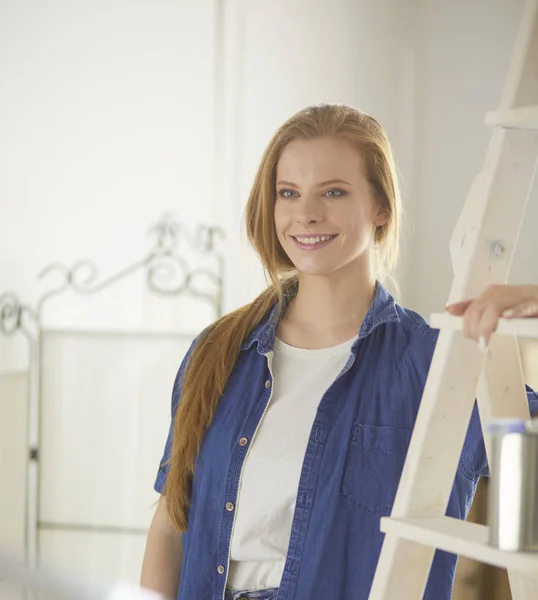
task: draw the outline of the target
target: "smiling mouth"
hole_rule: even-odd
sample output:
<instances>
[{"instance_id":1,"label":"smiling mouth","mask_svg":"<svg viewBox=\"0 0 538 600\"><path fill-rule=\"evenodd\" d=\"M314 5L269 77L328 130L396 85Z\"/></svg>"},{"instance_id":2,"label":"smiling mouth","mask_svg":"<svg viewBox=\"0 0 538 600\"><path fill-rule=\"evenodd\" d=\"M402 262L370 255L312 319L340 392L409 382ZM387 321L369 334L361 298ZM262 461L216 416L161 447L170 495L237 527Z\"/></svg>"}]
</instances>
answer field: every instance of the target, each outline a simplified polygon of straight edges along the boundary
<instances>
[{"instance_id":1,"label":"smiling mouth","mask_svg":"<svg viewBox=\"0 0 538 600\"><path fill-rule=\"evenodd\" d=\"M332 234L327 235L325 234L323 235L299 236L290 236L299 247L305 249L310 249L319 248L327 246L330 242L336 238L338 234Z\"/></svg>"}]
</instances>

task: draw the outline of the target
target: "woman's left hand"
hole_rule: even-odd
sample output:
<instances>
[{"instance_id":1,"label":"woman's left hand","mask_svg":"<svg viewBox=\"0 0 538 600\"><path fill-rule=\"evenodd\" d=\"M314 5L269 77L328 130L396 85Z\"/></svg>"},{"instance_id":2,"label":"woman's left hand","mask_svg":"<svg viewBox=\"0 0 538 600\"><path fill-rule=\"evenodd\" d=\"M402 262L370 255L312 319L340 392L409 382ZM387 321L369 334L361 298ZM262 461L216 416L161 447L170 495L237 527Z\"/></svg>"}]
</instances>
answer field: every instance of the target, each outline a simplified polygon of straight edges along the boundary
<instances>
[{"instance_id":1,"label":"woman's left hand","mask_svg":"<svg viewBox=\"0 0 538 600\"><path fill-rule=\"evenodd\" d=\"M476 340L482 349L486 348L493 333L497 328L499 318L511 318L538 317L538 285L493 285L477 298L453 304L446 307L447 312L455 316L463 316L464 320L463 332L466 337Z\"/></svg>"}]
</instances>

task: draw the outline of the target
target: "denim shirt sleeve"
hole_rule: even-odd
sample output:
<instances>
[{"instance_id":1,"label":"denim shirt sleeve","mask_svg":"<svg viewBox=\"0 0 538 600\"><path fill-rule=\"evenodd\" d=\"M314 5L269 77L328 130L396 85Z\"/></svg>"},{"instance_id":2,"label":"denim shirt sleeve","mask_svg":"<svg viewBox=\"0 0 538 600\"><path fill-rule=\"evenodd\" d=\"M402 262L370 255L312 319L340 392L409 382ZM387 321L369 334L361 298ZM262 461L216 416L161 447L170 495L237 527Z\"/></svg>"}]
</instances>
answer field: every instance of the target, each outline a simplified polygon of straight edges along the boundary
<instances>
[{"instance_id":1,"label":"denim shirt sleeve","mask_svg":"<svg viewBox=\"0 0 538 600\"><path fill-rule=\"evenodd\" d=\"M159 494L163 494L165 488L166 480L169 470L169 466L168 462L170 458L171 454L173 438L174 420L176 412L178 407L181 394L184 374L186 366L195 345L199 337L194 340L186 354L180 366L174 381L171 400L171 420L168 435L166 441L163 455L159 465L157 476L155 481L154 488Z\"/></svg>"},{"instance_id":2,"label":"denim shirt sleeve","mask_svg":"<svg viewBox=\"0 0 538 600\"><path fill-rule=\"evenodd\" d=\"M489 471L479 415L477 405L475 403L460 463L460 468L468 477L476 479L481 476L489 476ZM538 394L527 385L526 389L530 412L532 417L538 416Z\"/></svg>"}]
</instances>

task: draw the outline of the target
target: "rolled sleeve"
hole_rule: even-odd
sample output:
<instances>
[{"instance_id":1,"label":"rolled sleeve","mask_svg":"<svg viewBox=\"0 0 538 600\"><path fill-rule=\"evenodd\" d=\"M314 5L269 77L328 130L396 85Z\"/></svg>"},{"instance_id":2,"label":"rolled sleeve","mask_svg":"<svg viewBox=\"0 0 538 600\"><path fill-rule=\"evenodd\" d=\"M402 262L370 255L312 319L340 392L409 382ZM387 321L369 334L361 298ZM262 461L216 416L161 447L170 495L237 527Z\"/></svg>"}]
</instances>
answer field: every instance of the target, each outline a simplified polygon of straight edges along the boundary
<instances>
[{"instance_id":1,"label":"rolled sleeve","mask_svg":"<svg viewBox=\"0 0 538 600\"><path fill-rule=\"evenodd\" d=\"M163 456L161 460L154 485L154 490L160 494L164 494L167 477L169 470L168 460L170 460L173 437L173 428L174 420L172 418Z\"/></svg>"},{"instance_id":2,"label":"rolled sleeve","mask_svg":"<svg viewBox=\"0 0 538 600\"><path fill-rule=\"evenodd\" d=\"M526 386L527 395L528 399L530 413L532 417L538 417L538 394L532 389L528 386Z\"/></svg>"},{"instance_id":3,"label":"rolled sleeve","mask_svg":"<svg viewBox=\"0 0 538 600\"><path fill-rule=\"evenodd\" d=\"M164 494L169 468L169 462L172 450L174 425L175 417L181 396L184 374L187 363L191 355L198 337L191 345L182 362L176 375L172 391L171 406L171 420L168 435L166 441L163 455L160 462L154 486L155 491L160 494Z\"/></svg>"}]
</instances>

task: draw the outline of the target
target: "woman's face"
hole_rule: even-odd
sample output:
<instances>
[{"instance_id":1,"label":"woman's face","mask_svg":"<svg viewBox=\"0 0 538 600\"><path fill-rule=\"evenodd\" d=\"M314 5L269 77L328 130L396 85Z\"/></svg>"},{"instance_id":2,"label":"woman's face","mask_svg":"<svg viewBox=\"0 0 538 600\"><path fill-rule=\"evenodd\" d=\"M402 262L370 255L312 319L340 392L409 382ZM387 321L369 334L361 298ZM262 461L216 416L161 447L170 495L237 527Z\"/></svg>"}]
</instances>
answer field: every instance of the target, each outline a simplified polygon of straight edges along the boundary
<instances>
[{"instance_id":1,"label":"woman's face","mask_svg":"<svg viewBox=\"0 0 538 600\"><path fill-rule=\"evenodd\" d=\"M361 268L369 264L375 229L386 222L386 217L374 200L370 185L366 178L363 157L345 138L331 137L311 140L296 140L289 143L284 149L277 165L276 180L276 198L274 210L276 233L282 247L300 274L327 276L347 266Z\"/></svg>"}]
</instances>

